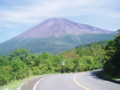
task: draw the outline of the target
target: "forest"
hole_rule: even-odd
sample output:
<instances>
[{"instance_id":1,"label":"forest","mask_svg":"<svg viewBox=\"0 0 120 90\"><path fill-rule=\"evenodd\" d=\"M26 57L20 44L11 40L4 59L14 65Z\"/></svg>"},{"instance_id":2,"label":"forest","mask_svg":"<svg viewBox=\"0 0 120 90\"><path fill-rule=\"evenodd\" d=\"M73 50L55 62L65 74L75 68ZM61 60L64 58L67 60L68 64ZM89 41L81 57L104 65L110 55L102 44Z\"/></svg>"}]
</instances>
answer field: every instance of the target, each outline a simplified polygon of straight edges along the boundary
<instances>
[{"instance_id":1,"label":"forest","mask_svg":"<svg viewBox=\"0 0 120 90\"><path fill-rule=\"evenodd\" d=\"M26 77L28 77L32 75L38 75L56 73L65 73L76 72L80 72L92 70L99 69L103 68L104 71L109 74L114 75L120 76L120 68L119 70L120 62L120 34L118 34L114 40L102 42L94 43L87 45L79 46L74 49L58 54L52 55L49 53L44 52L39 54L35 54L31 53L28 49L20 49L16 50L13 52L8 56L1 56L0 59L0 86L4 85L8 83L13 80L17 80L22 79ZM64 60L64 66L62 63Z\"/></svg>"}]
</instances>

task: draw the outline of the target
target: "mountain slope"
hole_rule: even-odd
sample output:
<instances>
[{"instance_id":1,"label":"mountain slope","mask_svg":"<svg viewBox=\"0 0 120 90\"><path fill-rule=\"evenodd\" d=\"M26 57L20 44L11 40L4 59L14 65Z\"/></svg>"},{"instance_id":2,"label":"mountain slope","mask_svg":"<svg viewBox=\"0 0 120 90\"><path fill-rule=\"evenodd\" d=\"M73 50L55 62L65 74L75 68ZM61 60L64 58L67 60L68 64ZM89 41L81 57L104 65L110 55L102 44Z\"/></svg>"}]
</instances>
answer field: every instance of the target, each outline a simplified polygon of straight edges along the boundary
<instances>
[{"instance_id":1,"label":"mountain slope","mask_svg":"<svg viewBox=\"0 0 120 90\"><path fill-rule=\"evenodd\" d=\"M21 48L25 48L31 50L32 53L48 52L53 53L57 53L71 49L79 45L89 44L89 43L106 40L110 40L114 38L113 36L115 35L114 32L108 31L98 28L83 24L76 23L66 19L62 18L50 18L52 19L48 19L43 22L32 28L12 39L1 44L0 45L0 53L1 55L6 54L8 54L17 49Z\"/></svg>"},{"instance_id":2,"label":"mountain slope","mask_svg":"<svg viewBox=\"0 0 120 90\"><path fill-rule=\"evenodd\" d=\"M48 19L34 27L27 31L16 37L17 38L21 39L22 38L26 39L31 38L44 38L53 36L54 38L54 36L57 37L65 35L77 35L89 33L90 34L106 34L104 33L108 34L113 32L109 31L108 31L98 28L83 24L76 23L64 18L51 18L49 19Z\"/></svg>"}]
</instances>

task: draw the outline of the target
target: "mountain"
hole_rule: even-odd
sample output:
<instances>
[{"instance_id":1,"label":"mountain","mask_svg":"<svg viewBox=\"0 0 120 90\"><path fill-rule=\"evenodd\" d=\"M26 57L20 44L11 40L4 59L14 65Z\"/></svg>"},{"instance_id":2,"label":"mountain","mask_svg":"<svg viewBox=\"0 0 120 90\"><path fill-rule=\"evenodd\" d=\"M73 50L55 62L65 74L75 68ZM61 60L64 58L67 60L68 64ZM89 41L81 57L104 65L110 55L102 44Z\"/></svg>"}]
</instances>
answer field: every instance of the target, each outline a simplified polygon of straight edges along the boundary
<instances>
[{"instance_id":1,"label":"mountain","mask_svg":"<svg viewBox=\"0 0 120 90\"><path fill-rule=\"evenodd\" d=\"M48 19L34 27L18 36L16 38L22 39L37 38L45 38L50 37L54 36L52 37L57 37L65 35L79 35L88 33L89 34L106 34L104 33L109 34L113 32L107 31L102 29L87 25L83 24L76 23L64 18L51 18L49 19Z\"/></svg>"},{"instance_id":2,"label":"mountain","mask_svg":"<svg viewBox=\"0 0 120 90\"><path fill-rule=\"evenodd\" d=\"M101 41L108 40L110 40L114 38L115 32L111 31L109 31L102 29L94 27L89 25L77 23L64 18L51 18L42 22L36 26L15 37L10 40L7 41L1 44L0 45L0 53L1 55L6 54L8 54L12 52L17 49L24 48L28 49L33 53L48 52L53 53L57 53L71 49L79 45L89 44L89 43Z\"/></svg>"}]
</instances>

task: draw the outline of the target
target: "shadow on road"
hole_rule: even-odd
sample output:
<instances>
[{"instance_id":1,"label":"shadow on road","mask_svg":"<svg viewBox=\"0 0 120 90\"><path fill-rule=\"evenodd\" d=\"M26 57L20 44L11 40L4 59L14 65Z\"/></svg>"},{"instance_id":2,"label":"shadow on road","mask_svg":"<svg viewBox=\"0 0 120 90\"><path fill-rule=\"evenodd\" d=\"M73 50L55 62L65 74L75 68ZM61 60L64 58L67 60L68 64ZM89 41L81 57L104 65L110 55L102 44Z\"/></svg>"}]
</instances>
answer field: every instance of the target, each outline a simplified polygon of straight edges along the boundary
<instances>
[{"instance_id":1,"label":"shadow on road","mask_svg":"<svg viewBox=\"0 0 120 90\"><path fill-rule=\"evenodd\" d=\"M103 72L101 71L94 71L90 73L92 74L91 75L93 78L100 79L113 82L119 84L120 84L120 81L116 81L111 79L100 76L99 73Z\"/></svg>"},{"instance_id":2,"label":"shadow on road","mask_svg":"<svg viewBox=\"0 0 120 90\"><path fill-rule=\"evenodd\" d=\"M89 74L94 78L100 79L102 78L98 77L98 74L103 71L94 71Z\"/></svg>"}]
</instances>

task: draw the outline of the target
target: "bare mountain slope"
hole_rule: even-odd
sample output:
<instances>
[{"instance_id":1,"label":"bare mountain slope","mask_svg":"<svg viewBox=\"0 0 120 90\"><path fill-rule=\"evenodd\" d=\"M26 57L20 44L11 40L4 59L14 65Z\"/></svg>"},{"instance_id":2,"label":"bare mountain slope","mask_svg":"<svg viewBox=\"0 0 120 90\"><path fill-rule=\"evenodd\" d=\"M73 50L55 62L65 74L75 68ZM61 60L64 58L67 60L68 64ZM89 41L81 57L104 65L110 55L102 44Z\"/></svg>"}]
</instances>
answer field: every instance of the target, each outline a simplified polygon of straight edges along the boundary
<instances>
[{"instance_id":1,"label":"bare mountain slope","mask_svg":"<svg viewBox=\"0 0 120 90\"><path fill-rule=\"evenodd\" d=\"M87 25L83 24L76 23L64 18L51 18L49 19L48 19L34 27L25 32L18 36L16 37L19 38L45 38L53 36L54 37L58 37L64 35L74 35L89 34L108 34L113 32L107 31L102 29Z\"/></svg>"}]
</instances>

